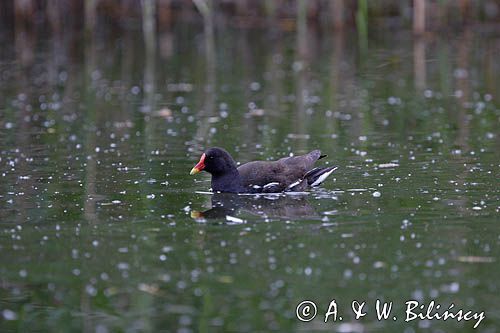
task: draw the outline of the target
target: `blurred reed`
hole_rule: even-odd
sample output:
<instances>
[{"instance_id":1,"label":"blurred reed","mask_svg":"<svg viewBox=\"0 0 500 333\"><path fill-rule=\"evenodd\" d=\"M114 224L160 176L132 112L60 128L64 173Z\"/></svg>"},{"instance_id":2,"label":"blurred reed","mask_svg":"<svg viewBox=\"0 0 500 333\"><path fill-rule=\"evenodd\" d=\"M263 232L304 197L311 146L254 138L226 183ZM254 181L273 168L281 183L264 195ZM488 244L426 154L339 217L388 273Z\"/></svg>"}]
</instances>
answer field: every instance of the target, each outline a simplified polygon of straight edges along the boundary
<instances>
[{"instance_id":1,"label":"blurred reed","mask_svg":"<svg viewBox=\"0 0 500 333\"><path fill-rule=\"evenodd\" d=\"M376 1L358 0L308 0L301 4L301 0L278 0L274 1L242 0L214 0L208 9L214 17L214 22L221 20L240 27L276 27L286 30L296 29L298 20L305 15L308 22L322 28L340 30L346 28L357 28L362 41L366 39L369 29L389 26L398 29L412 30L417 34L431 31L462 27L466 25L482 23L497 25L500 23L500 0L457 1L447 0L434 1L426 0L409 0L405 1L387 0ZM58 0L2 0L0 4L0 31L17 30L25 30L31 26L45 23L54 30L67 29L93 31L102 23L111 23L115 26L124 28L155 24L156 28L163 30L180 21L206 21L206 1L192 0L76 0L69 2ZM152 17L154 22L142 19Z\"/></svg>"}]
</instances>

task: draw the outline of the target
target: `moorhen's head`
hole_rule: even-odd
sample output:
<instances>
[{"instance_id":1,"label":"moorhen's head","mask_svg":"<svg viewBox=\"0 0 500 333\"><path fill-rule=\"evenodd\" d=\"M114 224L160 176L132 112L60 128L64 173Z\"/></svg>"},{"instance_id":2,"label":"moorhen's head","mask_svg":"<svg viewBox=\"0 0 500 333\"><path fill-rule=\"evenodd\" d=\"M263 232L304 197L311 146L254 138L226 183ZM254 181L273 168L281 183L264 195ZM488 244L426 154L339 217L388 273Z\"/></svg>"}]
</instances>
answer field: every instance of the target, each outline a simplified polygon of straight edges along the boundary
<instances>
[{"instance_id":1,"label":"moorhen's head","mask_svg":"<svg viewBox=\"0 0 500 333\"><path fill-rule=\"evenodd\" d=\"M203 153L199 161L193 168L190 173L192 175L199 173L203 170L212 174L213 175L219 175L230 172L236 170L236 164L235 162L228 152L221 148L216 147L210 148Z\"/></svg>"}]
</instances>

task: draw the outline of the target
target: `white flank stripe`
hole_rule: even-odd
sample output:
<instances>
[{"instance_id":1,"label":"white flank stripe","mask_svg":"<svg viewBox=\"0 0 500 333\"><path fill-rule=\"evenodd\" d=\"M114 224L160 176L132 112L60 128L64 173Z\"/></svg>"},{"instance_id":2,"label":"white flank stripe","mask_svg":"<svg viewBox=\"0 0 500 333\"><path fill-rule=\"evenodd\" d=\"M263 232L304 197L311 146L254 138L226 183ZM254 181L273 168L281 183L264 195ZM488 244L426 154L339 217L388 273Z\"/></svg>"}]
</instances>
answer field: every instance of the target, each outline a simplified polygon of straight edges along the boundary
<instances>
[{"instance_id":1,"label":"white flank stripe","mask_svg":"<svg viewBox=\"0 0 500 333\"><path fill-rule=\"evenodd\" d=\"M299 180L293 183L288 186L288 189L291 189L296 186L300 184L300 183L304 180L300 179Z\"/></svg>"},{"instance_id":2,"label":"white flank stripe","mask_svg":"<svg viewBox=\"0 0 500 333\"><path fill-rule=\"evenodd\" d=\"M272 182L270 183L269 183L263 186L264 189L266 189L270 187L276 186L280 184L279 182Z\"/></svg>"},{"instance_id":3,"label":"white flank stripe","mask_svg":"<svg viewBox=\"0 0 500 333\"><path fill-rule=\"evenodd\" d=\"M337 169L338 168L335 168L331 170L327 172L326 172L319 177L318 178L318 179L311 184L312 187L319 186L331 173Z\"/></svg>"},{"instance_id":4,"label":"white flank stripe","mask_svg":"<svg viewBox=\"0 0 500 333\"><path fill-rule=\"evenodd\" d=\"M227 215L226 216L226 220L230 222L237 223L244 223L245 221L239 218L233 216Z\"/></svg>"}]
</instances>

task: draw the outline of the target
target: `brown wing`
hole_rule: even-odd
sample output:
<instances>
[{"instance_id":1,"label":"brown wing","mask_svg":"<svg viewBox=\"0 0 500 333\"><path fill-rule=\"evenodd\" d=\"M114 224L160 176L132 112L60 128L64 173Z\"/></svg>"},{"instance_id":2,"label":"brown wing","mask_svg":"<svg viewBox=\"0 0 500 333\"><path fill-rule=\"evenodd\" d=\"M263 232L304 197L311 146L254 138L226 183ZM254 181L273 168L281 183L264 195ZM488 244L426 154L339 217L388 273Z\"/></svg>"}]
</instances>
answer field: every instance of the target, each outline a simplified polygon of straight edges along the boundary
<instances>
[{"instance_id":1,"label":"brown wing","mask_svg":"<svg viewBox=\"0 0 500 333\"><path fill-rule=\"evenodd\" d=\"M291 184L301 180L307 172L313 168L315 162L319 159L321 155L319 150L315 150L305 155L283 158L277 161L258 161L246 163L238 167L239 172L245 187L252 186L256 186L263 187L269 184L276 183L278 184L269 185L270 192L276 192L283 191L288 188Z\"/></svg>"}]
</instances>

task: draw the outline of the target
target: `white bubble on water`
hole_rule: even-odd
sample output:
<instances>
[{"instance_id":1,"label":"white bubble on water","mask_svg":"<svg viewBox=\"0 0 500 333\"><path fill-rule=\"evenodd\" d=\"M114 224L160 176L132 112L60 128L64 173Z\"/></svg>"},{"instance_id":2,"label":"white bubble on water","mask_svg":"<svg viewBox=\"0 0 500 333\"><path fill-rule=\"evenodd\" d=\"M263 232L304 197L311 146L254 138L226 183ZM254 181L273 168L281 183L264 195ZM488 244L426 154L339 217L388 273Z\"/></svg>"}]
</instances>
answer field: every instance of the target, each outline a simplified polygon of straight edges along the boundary
<instances>
[{"instance_id":1,"label":"white bubble on water","mask_svg":"<svg viewBox=\"0 0 500 333\"><path fill-rule=\"evenodd\" d=\"M120 270L128 270L129 268L129 264L124 262L120 262L119 264L118 262L117 268Z\"/></svg>"},{"instance_id":2,"label":"white bubble on water","mask_svg":"<svg viewBox=\"0 0 500 333\"><path fill-rule=\"evenodd\" d=\"M98 324L95 329L95 332L98 333L108 333L109 331L107 327L102 324Z\"/></svg>"},{"instance_id":3,"label":"white bubble on water","mask_svg":"<svg viewBox=\"0 0 500 333\"><path fill-rule=\"evenodd\" d=\"M97 294L97 290L94 286L90 285L87 285L85 288L86 293L91 296L96 296Z\"/></svg>"},{"instance_id":4,"label":"white bubble on water","mask_svg":"<svg viewBox=\"0 0 500 333\"><path fill-rule=\"evenodd\" d=\"M162 252L167 253L172 251L174 249L170 246L165 246L162 248Z\"/></svg>"},{"instance_id":5,"label":"white bubble on water","mask_svg":"<svg viewBox=\"0 0 500 333\"><path fill-rule=\"evenodd\" d=\"M261 86L260 83L256 82L252 82L250 85L250 89L253 91L257 91L260 90Z\"/></svg>"},{"instance_id":6,"label":"white bubble on water","mask_svg":"<svg viewBox=\"0 0 500 333\"><path fill-rule=\"evenodd\" d=\"M4 319L9 321L18 319L17 318L17 314L13 311L9 309L5 309L2 311L2 315Z\"/></svg>"}]
</instances>

